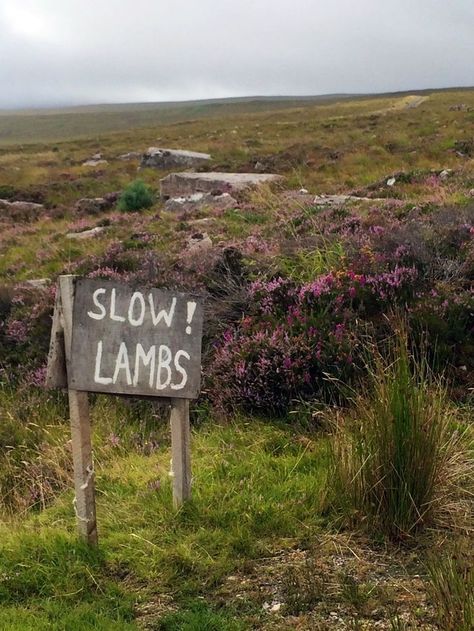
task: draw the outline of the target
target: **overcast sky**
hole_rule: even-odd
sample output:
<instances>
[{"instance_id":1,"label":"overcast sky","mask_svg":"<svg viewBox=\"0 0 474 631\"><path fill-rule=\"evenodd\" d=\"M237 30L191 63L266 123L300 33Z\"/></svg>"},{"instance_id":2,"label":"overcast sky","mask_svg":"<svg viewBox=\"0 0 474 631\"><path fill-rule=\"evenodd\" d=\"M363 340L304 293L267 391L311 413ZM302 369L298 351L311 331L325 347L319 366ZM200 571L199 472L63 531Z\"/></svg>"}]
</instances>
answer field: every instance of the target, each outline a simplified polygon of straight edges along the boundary
<instances>
[{"instance_id":1,"label":"overcast sky","mask_svg":"<svg viewBox=\"0 0 474 631\"><path fill-rule=\"evenodd\" d=\"M245 95L316 94L342 92L375 92L433 87L474 85L474 0L0 0L0 104L1 108L91 103L177 100Z\"/></svg>"}]
</instances>

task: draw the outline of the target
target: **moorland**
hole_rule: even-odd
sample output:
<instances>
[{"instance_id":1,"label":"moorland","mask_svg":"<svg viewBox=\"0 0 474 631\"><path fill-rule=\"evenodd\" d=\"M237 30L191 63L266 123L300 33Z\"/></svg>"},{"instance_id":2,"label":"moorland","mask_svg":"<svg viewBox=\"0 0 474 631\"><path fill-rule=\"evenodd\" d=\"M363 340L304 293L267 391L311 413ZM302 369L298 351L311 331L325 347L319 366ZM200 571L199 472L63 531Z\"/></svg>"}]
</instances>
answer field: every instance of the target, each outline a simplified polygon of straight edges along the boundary
<instances>
[{"instance_id":1,"label":"moorland","mask_svg":"<svg viewBox=\"0 0 474 631\"><path fill-rule=\"evenodd\" d=\"M405 94L180 105L90 108L66 111L7 113L0 114L0 201L0 284L0 628L14 631L114 629L210 630L361 629L469 631L474 621L472 426L474 403L474 90L463 89ZM173 509L169 471L170 447L167 406L140 400L91 395L100 547L90 548L76 538L70 438L66 393L44 390L44 379L56 282L61 273L198 292L206 302L202 393L192 405L193 498L180 509ZM150 145L206 152L213 158L202 170L279 174L283 181L236 193L232 206L197 204L176 211L159 198L159 181L169 172L140 166L140 156ZM37 203L22 213L11 202Z\"/></svg>"}]
</instances>

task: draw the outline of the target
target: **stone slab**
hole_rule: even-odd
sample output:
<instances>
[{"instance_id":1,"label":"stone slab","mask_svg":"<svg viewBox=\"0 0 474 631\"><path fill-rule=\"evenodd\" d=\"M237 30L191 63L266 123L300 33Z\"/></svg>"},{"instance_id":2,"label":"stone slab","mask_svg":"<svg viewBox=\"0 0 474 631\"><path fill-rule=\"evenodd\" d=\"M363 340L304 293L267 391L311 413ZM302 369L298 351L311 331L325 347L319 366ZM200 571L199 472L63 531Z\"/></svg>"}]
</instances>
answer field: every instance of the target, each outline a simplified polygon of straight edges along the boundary
<instances>
[{"instance_id":1,"label":"stone slab","mask_svg":"<svg viewBox=\"0 0 474 631\"><path fill-rule=\"evenodd\" d=\"M209 193L214 192L227 193L231 194L264 184L273 183L283 180L282 176L274 174L240 173L208 172L209 173L173 173L160 180L160 190L163 198L168 199L174 197L189 196L198 193Z\"/></svg>"},{"instance_id":2,"label":"stone slab","mask_svg":"<svg viewBox=\"0 0 474 631\"><path fill-rule=\"evenodd\" d=\"M200 166L210 161L212 157L208 154L184 150L178 150L154 147L150 147L143 155L141 161L140 167L151 167L165 170L177 168L190 168Z\"/></svg>"},{"instance_id":3,"label":"stone slab","mask_svg":"<svg viewBox=\"0 0 474 631\"><path fill-rule=\"evenodd\" d=\"M0 199L0 218L6 218L18 221L28 221L36 219L41 212L44 211L44 206L41 204L23 201L12 201Z\"/></svg>"},{"instance_id":4,"label":"stone slab","mask_svg":"<svg viewBox=\"0 0 474 631\"><path fill-rule=\"evenodd\" d=\"M238 206L237 200L228 193L223 193L219 195L213 195L210 193L196 193L189 196L186 196L168 199L164 205L165 210L173 212L192 212L207 208L216 211L223 211Z\"/></svg>"},{"instance_id":5,"label":"stone slab","mask_svg":"<svg viewBox=\"0 0 474 631\"><path fill-rule=\"evenodd\" d=\"M80 232L75 233L73 232L66 235L67 240L68 239L81 240L85 240L91 238L93 238L99 235L105 231L105 227L99 226L94 228Z\"/></svg>"}]
</instances>

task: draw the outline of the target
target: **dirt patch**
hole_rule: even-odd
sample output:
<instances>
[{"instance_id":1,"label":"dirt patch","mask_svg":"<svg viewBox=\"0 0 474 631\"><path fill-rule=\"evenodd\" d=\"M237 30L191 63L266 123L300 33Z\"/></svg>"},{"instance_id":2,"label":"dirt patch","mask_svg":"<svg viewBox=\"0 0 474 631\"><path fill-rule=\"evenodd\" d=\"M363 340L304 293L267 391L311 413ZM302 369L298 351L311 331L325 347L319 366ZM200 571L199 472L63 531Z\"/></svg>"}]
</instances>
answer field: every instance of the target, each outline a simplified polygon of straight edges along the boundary
<instances>
[{"instance_id":1,"label":"dirt patch","mask_svg":"<svg viewBox=\"0 0 474 631\"><path fill-rule=\"evenodd\" d=\"M308 550L297 549L276 551L273 556L259 561L249 573L229 576L217 595L218 599L239 609L239 603L252 601L258 606L260 613L251 617L249 621L255 628L267 630L288 629L329 631L378 629L391 631L395 629L428 631L438 629L434 621L434 613L427 596L427 580L424 575L424 568L416 553L392 549L371 547L366 543L344 535L324 537L322 542Z\"/></svg>"}]
</instances>

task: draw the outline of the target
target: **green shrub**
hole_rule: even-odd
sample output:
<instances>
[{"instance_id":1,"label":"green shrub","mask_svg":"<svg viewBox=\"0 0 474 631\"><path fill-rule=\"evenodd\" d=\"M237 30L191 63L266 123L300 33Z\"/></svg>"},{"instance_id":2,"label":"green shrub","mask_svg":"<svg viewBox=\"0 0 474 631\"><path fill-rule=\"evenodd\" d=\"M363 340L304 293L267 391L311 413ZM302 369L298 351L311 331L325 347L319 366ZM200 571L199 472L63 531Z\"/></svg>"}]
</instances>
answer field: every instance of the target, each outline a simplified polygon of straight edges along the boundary
<instances>
[{"instance_id":1,"label":"green shrub","mask_svg":"<svg viewBox=\"0 0 474 631\"><path fill-rule=\"evenodd\" d=\"M425 360L417 361L409 354L405 336L401 335L391 352L389 360L375 359L375 369L371 371L372 390L357 401L355 418L348 425L339 428L332 445L333 475L329 476L336 505L343 517L364 523L371 529L392 539L401 539L411 536L437 519L445 525L450 525L457 511L458 483L466 474L468 463L464 455L463 438L455 428L454 418L448 405L443 385L429 376Z\"/></svg>"},{"instance_id":2,"label":"green shrub","mask_svg":"<svg viewBox=\"0 0 474 631\"><path fill-rule=\"evenodd\" d=\"M140 180L136 180L127 186L123 192L119 200L118 205L119 210L126 211L136 211L148 208L152 206L154 202L154 198L153 193L150 187Z\"/></svg>"}]
</instances>

